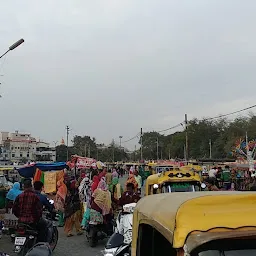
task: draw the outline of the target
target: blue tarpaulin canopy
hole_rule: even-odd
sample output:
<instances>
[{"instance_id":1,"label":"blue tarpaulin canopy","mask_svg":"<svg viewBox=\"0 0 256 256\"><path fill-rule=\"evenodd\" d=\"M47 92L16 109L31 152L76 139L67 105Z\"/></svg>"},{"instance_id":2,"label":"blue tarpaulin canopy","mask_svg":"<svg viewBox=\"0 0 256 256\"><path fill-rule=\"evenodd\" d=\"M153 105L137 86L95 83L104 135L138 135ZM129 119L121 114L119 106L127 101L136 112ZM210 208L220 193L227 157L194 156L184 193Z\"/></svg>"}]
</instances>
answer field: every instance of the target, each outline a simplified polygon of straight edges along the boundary
<instances>
[{"instance_id":1,"label":"blue tarpaulin canopy","mask_svg":"<svg viewBox=\"0 0 256 256\"><path fill-rule=\"evenodd\" d=\"M22 177L27 178L33 178L36 171L36 169L38 169L42 171L48 171L63 170L63 169L68 167L66 163L67 162L58 162L54 163L36 163L32 165L25 166L17 170Z\"/></svg>"}]
</instances>

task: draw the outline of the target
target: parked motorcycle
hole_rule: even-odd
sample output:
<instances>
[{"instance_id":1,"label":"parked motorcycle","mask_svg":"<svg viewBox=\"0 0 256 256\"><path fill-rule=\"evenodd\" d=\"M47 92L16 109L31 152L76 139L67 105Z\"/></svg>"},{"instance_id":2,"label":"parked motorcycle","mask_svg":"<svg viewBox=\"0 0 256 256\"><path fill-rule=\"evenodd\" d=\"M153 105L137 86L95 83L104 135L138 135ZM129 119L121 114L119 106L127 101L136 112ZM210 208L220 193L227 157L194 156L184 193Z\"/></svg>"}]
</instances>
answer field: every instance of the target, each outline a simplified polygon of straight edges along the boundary
<instances>
[{"instance_id":1,"label":"parked motorcycle","mask_svg":"<svg viewBox=\"0 0 256 256\"><path fill-rule=\"evenodd\" d=\"M91 247L95 247L100 239L101 240L102 240L112 235L113 233L113 228L111 224L110 225L103 223L105 224L99 224L95 222L90 221L89 224L88 229L87 227L86 234L87 240L90 246Z\"/></svg>"},{"instance_id":2,"label":"parked motorcycle","mask_svg":"<svg viewBox=\"0 0 256 256\"><path fill-rule=\"evenodd\" d=\"M105 247L104 254L103 252L104 256L108 256L112 255L119 256L127 256L131 254L132 231L132 227L133 213L136 203L131 203L133 204L128 204L123 206L123 211L119 212L115 225L115 230L114 234L110 237Z\"/></svg>"},{"instance_id":3,"label":"parked motorcycle","mask_svg":"<svg viewBox=\"0 0 256 256\"><path fill-rule=\"evenodd\" d=\"M14 248L15 253L22 256L26 255L27 252L36 244L37 244L38 232L35 227L22 223L19 223L15 234L13 234L14 242L15 247ZM57 244L58 240L58 232L57 225L56 221L58 220L55 214L47 212L44 212L44 218L47 220L48 224L48 237L50 236L51 238L49 242L50 247L52 251L54 250Z\"/></svg>"}]
</instances>

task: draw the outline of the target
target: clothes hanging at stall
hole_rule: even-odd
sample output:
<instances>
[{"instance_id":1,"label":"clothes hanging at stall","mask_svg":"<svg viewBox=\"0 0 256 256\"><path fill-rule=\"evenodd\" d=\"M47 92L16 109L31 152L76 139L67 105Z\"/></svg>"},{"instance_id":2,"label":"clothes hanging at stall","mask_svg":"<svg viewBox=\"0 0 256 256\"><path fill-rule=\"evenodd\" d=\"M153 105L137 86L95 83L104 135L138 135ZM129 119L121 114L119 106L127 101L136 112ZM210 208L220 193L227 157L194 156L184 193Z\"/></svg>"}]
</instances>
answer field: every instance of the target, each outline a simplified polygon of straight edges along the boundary
<instances>
[{"instance_id":1,"label":"clothes hanging at stall","mask_svg":"<svg viewBox=\"0 0 256 256\"><path fill-rule=\"evenodd\" d=\"M53 171L51 172L45 172L44 175L44 189L45 193L51 193L56 192L56 183L57 173Z\"/></svg>"}]
</instances>

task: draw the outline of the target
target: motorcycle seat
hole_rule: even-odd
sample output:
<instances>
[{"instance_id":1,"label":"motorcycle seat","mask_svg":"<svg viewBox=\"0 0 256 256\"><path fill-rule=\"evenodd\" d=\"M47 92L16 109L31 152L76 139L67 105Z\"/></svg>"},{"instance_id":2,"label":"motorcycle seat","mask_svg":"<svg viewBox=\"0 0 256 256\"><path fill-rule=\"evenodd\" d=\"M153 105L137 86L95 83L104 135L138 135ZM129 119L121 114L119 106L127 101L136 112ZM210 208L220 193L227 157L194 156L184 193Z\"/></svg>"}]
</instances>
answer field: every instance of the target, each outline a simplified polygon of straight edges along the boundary
<instances>
[{"instance_id":1,"label":"motorcycle seat","mask_svg":"<svg viewBox=\"0 0 256 256\"><path fill-rule=\"evenodd\" d=\"M51 256L52 254L52 252L47 243L38 243L32 247L28 252L26 255L27 256L39 256L37 255L44 256Z\"/></svg>"},{"instance_id":2,"label":"motorcycle seat","mask_svg":"<svg viewBox=\"0 0 256 256\"><path fill-rule=\"evenodd\" d=\"M28 233L30 235L38 235L38 233L36 228L32 223L32 225L25 223L19 223L18 227L19 228L17 229L22 228L26 229L26 233Z\"/></svg>"}]
</instances>

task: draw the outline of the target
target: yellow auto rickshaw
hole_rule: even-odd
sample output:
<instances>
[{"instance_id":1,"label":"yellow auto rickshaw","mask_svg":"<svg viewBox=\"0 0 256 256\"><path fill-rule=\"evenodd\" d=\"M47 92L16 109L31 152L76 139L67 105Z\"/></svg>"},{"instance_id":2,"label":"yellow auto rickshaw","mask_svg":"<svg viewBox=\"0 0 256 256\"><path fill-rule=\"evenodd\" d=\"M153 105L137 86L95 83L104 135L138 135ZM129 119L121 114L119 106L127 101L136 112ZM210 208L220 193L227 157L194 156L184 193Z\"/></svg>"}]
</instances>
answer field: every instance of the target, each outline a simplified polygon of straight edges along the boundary
<instances>
[{"instance_id":1,"label":"yellow auto rickshaw","mask_svg":"<svg viewBox=\"0 0 256 256\"><path fill-rule=\"evenodd\" d=\"M160 193L183 192L194 192L199 191L207 186L201 182L201 178L198 173L194 170L190 168L188 169L184 167L172 167L170 168L166 168L163 172L149 176L146 181L145 186L145 195L157 194Z\"/></svg>"},{"instance_id":2,"label":"yellow auto rickshaw","mask_svg":"<svg viewBox=\"0 0 256 256\"><path fill-rule=\"evenodd\" d=\"M142 198L138 203L134 211L133 220L132 241L131 256L138 256L226 256L236 256L234 255L249 256L256 255L256 220L255 216L256 208L256 192L234 192L224 191L222 192L175 193L153 195Z\"/></svg>"}]
</instances>

